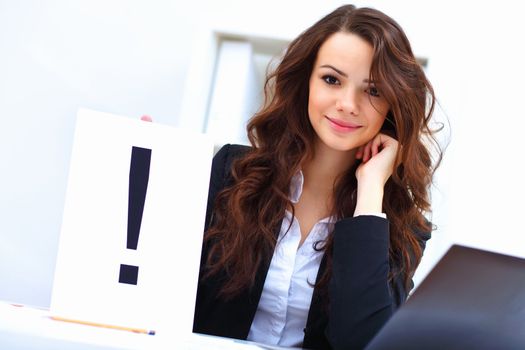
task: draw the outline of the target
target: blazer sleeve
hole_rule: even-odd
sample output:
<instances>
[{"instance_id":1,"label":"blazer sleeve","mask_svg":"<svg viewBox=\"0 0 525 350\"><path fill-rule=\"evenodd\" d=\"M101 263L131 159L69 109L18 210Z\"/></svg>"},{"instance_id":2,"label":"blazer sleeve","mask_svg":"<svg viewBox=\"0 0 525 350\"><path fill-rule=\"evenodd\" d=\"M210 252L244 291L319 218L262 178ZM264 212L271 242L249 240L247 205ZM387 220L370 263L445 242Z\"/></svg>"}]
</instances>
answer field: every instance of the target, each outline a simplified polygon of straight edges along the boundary
<instances>
[{"instance_id":1,"label":"blazer sleeve","mask_svg":"<svg viewBox=\"0 0 525 350\"><path fill-rule=\"evenodd\" d=\"M216 335L223 335L235 337L236 333L224 333L223 329L230 324L225 325L220 321L224 317L223 308L215 303L216 297L220 284L214 280L203 283L202 278L205 268L209 248L209 243L203 243L201 257L201 262L199 280L196 298L193 329L194 332ZM215 155L213 159L210 180L204 233L213 222L213 212L216 196L225 188L232 183L231 172L231 167L234 160L244 154L250 148L245 146L227 144L220 149Z\"/></svg>"},{"instance_id":2,"label":"blazer sleeve","mask_svg":"<svg viewBox=\"0 0 525 350\"><path fill-rule=\"evenodd\" d=\"M207 230L211 222L214 202L217 194L224 187L225 173L225 166L226 160L228 156L229 145L225 145L217 152L213 158L212 163L207 203L207 206L204 231Z\"/></svg>"},{"instance_id":3,"label":"blazer sleeve","mask_svg":"<svg viewBox=\"0 0 525 350\"><path fill-rule=\"evenodd\" d=\"M336 223L334 230L333 259L332 275L329 286L330 303L329 308L329 319L326 335L333 349L362 349L388 320L399 305L405 301L408 293L404 285L403 276L399 275L393 282L389 283L388 276L390 271L389 254L390 237L388 220L377 216L359 216L351 218L344 219ZM429 233L418 233L423 249L426 240L430 237Z\"/></svg>"}]
</instances>

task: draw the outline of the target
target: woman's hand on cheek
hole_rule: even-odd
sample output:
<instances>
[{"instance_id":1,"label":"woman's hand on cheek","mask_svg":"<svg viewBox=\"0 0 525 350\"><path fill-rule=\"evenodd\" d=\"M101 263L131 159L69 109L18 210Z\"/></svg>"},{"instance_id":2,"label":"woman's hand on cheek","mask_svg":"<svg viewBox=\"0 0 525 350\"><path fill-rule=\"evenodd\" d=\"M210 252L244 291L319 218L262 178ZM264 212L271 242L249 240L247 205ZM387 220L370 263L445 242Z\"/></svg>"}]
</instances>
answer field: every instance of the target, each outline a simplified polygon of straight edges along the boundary
<instances>
[{"instance_id":1,"label":"woman's hand on cheek","mask_svg":"<svg viewBox=\"0 0 525 350\"><path fill-rule=\"evenodd\" d=\"M373 183L379 186L383 186L392 174L397 153L399 146L398 141L391 137L380 133L367 143L356 150L356 158L362 160L362 162L356 170L356 177L358 181L358 184L365 182L369 184Z\"/></svg>"},{"instance_id":2,"label":"woman's hand on cheek","mask_svg":"<svg viewBox=\"0 0 525 350\"><path fill-rule=\"evenodd\" d=\"M364 145L358 148L356 152L356 159L361 159L362 163L358 167L356 171L356 176L358 184L357 189L357 198L354 216L376 214L382 212L382 206L385 183L392 174L399 145L395 139L389 136L382 134L377 134L374 138Z\"/></svg>"}]
</instances>

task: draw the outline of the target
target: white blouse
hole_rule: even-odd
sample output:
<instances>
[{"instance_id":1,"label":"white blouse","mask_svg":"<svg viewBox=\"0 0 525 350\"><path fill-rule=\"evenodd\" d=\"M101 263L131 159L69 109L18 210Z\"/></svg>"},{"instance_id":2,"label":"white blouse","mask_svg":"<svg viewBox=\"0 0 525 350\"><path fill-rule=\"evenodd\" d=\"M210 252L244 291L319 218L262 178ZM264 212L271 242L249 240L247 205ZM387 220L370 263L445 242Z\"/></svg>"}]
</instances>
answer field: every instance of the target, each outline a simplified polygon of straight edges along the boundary
<instances>
[{"instance_id":1,"label":"white blouse","mask_svg":"<svg viewBox=\"0 0 525 350\"><path fill-rule=\"evenodd\" d=\"M301 346L303 341L305 328L313 292L313 287L324 252L314 250L315 242L324 240L333 228L333 221L329 218L323 219L316 223L301 246L299 247L301 235L299 222L294 218L290 212L286 211L261 296L255 316L247 339L258 342L282 346ZM302 172L298 172L293 178L290 187L290 198L293 203L297 203L301 194L304 180Z\"/></svg>"},{"instance_id":2,"label":"white blouse","mask_svg":"<svg viewBox=\"0 0 525 350\"><path fill-rule=\"evenodd\" d=\"M324 218L315 224L301 246L299 247L301 236L299 221L287 210L281 226L276 246L265 281L259 304L247 338L249 340L267 344L291 347L298 347L302 346L307 319L313 293L313 288L324 252L314 250L314 243L325 240L334 227L335 221L333 217ZM292 178L289 197L292 203L297 203L302 193L304 178L301 170ZM367 215L374 215L386 218L385 213L367 213Z\"/></svg>"}]
</instances>

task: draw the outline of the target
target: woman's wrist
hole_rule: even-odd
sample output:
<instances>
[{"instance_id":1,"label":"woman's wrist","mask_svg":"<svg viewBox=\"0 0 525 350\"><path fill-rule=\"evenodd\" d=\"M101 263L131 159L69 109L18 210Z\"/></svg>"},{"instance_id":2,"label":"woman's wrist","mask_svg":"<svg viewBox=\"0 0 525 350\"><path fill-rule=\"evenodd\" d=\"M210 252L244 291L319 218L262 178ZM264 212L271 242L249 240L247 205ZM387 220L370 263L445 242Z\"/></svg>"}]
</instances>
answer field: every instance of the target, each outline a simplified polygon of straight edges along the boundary
<instances>
[{"instance_id":1,"label":"woman's wrist","mask_svg":"<svg viewBox=\"0 0 525 350\"><path fill-rule=\"evenodd\" d=\"M356 207L354 213L354 217L359 215L363 215L371 213L382 213L382 206L384 191L383 185L376 183L367 182L365 183L358 183L357 199L356 203Z\"/></svg>"}]
</instances>

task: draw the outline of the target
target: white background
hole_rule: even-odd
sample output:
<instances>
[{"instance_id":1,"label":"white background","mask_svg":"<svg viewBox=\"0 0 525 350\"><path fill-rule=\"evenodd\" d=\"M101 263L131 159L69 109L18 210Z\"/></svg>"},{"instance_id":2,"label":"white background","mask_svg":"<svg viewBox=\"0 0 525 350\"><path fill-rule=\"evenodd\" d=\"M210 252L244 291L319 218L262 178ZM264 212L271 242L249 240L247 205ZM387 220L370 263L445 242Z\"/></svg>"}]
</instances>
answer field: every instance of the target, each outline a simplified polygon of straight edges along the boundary
<instances>
[{"instance_id":1,"label":"white background","mask_svg":"<svg viewBox=\"0 0 525 350\"><path fill-rule=\"evenodd\" d=\"M174 1L140 1L108 0L74 1L0 0L0 299L42 306L49 306L72 144L76 109L81 106L128 116L153 115L157 122L177 125L185 88L193 78L188 73L198 33L210 23L222 23L230 29L291 39L342 2L336 1ZM519 2L505 0L468 2L446 1L358 1L356 5L376 7L396 19L407 32L416 55L428 58L427 72L439 98L442 113L447 115L451 128L451 142L437 176L434 191L434 223L439 227L430 243L417 277L418 282L452 243L457 242L525 257L525 242L521 225L523 189L522 145L525 116L523 109L523 83L525 76L523 44L524 22Z\"/></svg>"}]
</instances>

